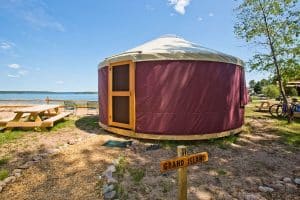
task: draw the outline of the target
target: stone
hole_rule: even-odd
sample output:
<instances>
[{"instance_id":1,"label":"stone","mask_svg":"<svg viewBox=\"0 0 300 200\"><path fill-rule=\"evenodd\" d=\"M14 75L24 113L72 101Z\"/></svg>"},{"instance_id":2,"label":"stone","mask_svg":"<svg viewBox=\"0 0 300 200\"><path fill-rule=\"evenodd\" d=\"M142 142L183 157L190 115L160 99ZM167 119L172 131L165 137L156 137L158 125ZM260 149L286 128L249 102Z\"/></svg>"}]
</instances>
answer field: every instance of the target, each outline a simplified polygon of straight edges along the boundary
<instances>
[{"instance_id":1,"label":"stone","mask_svg":"<svg viewBox=\"0 0 300 200\"><path fill-rule=\"evenodd\" d=\"M286 186L286 191L292 193L296 191L297 191L297 186L291 183L287 183Z\"/></svg>"},{"instance_id":2,"label":"stone","mask_svg":"<svg viewBox=\"0 0 300 200\"><path fill-rule=\"evenodd\" d=\"M106 183L103 187L103 194L110 192L114 190L114 185L110 184L112 185L108 185Z\"/></svg>"},{"instance_id":3,"label":"stone","mask_svg":"<svg viewBox=\"0 0 300 200\"><path fill-rule=\"evenodd\" d=\"M194 170L197 170L201 167L197 166L192 166L193 171Z\"/></svg>"},{"instance_id":4,"label":"stone","mask_svg":"<svg viewBox=\"0 0 300 200\"><path fill-rule=\"evenodd\" d=\"M18 167L20 169L27 169L34 164L34 161L29 161L24 164Z\"/></svg>"},{"instance_id":5,"label":"stone","mask_svg":"<svg viewBox=\"0 0 300 200\"><path fill-rule=\"evenodd\" d=\"M73 140L68 140L67 144L72 145L76 144L75 143L75 141Z\"/></svg>"},{"instance_id":6,"label":"stone","mask_svg":"<svg viewBox=\"0 0 300 200\"><path fill-rule=\"evenodd\" d=\"M21 173L15 173L14 176L18 178L21 177Z\"/></svg>"},{"instance_id":7,"label":"stone","mask_svg":"<svg viewBox=\"0 0 300 200\"><path fill-rule=\"evenodd\" d=\"M6 184L4 181L0 181L0 187L4 187Z\"/></svg>"},{"instance_id":8,"label":"stone","mask_svg":"<svg viewBox=\"0 0 300 200\"><path fill-rule=\"evenodd\" d=\"M14 169L12 173L14 174L19 173L23 172L22 171L21 169Z\"/></svg>"},{"instance_id":9,"label":"stone","mask_svg":"<svg viewBox=\"0 0 300 200\"><path fill-rule=\"evenodd\" d=\"M295 178L294 181L296 184L300 185L300 178Z\"/></svg>"},{"instance_id":10,"label":"stone","mask_svg":"<svg viewBox=\"0 0 300 200\"><path fill-rule=\"evenodd\" d=\"M38 161L42 160L42 157L38 155L36 155L32 157L33 162L34 161Z\"/></svg>"},{"instance_id":11,"label":"stone","mask_svg":"<svg viewBox=\"0 0 300 200\"><path fill-rule=\"evenodd\" d=\"M115 165L112 165L108 166L107 170L111 171L112 172L116 172L116 169Z\"/></svg>"},{"instance_id":12,"label":"stone","mask_svg":"<svg viewBox=\"0 0 300 200\"><path fill-rule=\"evenodd\" d=\"M247 194L244 196L244 200L264 200L266 199L259 194Z\"/></svg>"},{"instance_id":13,"label":"stone","mask_svg":"<svg viewBox=\"0 0 300 200\"><path fill-rule=\"evenodd\" d=\"M113 199L115 197L116 193L116 191L112 191L104 194L104 199Z\"/></svg>"},{"instance_id":14,"label":"stone","mask_svg":"<svg viewBox=\"0 0 300 200\"><path fill-rule=\"evenodd\" d=\"M272 192L275 190L273 188L265 186L260 186L258 187L259 191L264 192Z\"/></svg>"},{"instance_id":15,"label":"stone","mask_svg":"<svg viewBox=\"0 0 300 200\"><path fill-rule=\"evenodd\" d=\"M279 189L283 189L284 187L284 185L280 183L276 183L274 186L274 188Z\"/></svg>"},{"instance_id":16,"label":"stone","mask_svg":"<svg viewBox=\"0 0 300 200\"><path fill-rule=\"evenodd\" d=\"M0 186L0 191L1 193L3 189L4 188Z\"/></svg>"},{"instance_id":17,"label":"stone","mask_svg":"<svg viewBox=\"0 0 300 200\"><path fill-rule=\"evenodd\" d=\"M292 179L288 177L284 177L286 178L283 178L283 181L286 183L291 183L292 181Z\"/></svg>"},{"instance_id":18,"label":"stone","mask_svg":"<svg viewBox=\"0 0 300 200\"><path fill-rule=\"evenodd\" d=\"M16 178L14 176L10 176L6 178L2 181L6 184L7 184L11 182L14 182Z\"/></svg>"}]
</instances>

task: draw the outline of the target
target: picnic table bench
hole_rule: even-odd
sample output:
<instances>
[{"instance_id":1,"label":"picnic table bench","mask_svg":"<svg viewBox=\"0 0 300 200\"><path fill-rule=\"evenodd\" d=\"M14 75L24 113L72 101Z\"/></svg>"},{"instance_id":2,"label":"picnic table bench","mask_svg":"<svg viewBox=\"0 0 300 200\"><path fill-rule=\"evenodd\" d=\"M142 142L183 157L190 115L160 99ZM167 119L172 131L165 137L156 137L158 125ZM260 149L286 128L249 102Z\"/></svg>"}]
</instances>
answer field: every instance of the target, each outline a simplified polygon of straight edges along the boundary
<instances>
[{"instance_id":1,"label":"picnic table bench","mask_svg":"<svg viewBox=\"0 0 300 200\"><path fill-rule=\"evenodd\" d=\"M13 119L3 120L0 121L0 126L4 126L5 128L26 127L52 127L56 121L57 121L71 114L71 112L59 112L59 105L38 105L36 106L28 107L15 110L14 113L16 113Z\"/></svg>"}]
</instances>

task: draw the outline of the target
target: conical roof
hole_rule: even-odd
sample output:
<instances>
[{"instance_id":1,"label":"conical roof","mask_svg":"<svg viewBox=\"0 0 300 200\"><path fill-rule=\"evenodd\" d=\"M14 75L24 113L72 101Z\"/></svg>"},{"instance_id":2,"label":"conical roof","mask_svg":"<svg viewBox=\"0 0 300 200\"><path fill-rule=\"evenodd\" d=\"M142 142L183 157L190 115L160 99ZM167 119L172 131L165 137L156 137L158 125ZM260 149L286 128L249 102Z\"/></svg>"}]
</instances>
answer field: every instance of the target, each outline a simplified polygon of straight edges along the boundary
<instances>
[{"instance_id":1,"label":"conical roof","mask_svg":"<svg viewBox=\"0 0 300 200\"><path fill-rule=\"evenodd\" d=\"M227 63L235 64L243 66L243 61L236 57L214 50L210 49L188 41L182 38L178 37L174 35L166 35L158 38L145 43L132 49L126 51L120 54L115 55L105 59L104 61L99 64L99 67L107 66L110 63L128 60L131 60L135 62L146 61L171 60L192 60L211 61Z\"/></svg>"}]
</instances>

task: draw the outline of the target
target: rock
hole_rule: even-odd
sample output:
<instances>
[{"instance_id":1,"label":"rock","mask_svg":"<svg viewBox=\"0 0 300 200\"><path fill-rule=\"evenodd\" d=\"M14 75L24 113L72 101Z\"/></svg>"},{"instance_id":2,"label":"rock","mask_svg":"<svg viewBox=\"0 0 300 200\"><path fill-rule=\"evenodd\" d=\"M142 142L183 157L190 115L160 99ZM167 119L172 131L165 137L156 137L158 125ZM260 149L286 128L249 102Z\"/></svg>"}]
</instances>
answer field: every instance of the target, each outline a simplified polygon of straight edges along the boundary
<instances>
[{"instance_id":1,"label":"rock","mask_svg":"<svg viewBox=\"0 0 300 200\"><path fill-rule=\"evenodd\" d=\"M257 194L247 194L244 196L244 200L261 200L266 199L261 196L262 195Z\"/></svg>"},{"instance_id":2,"label":"rock","mask_svg":"<svg viewBox=\"0 0 300 200\"><path fill-rule=\"evenodd\" d=\"M6 184L7 184L11 182L13 182L17 179L13 176L10 176L6 178L2 181Z\"/></svg>"},{"instance_id":3,"label":"rock","mask_svg":"<svg viewBox=\"0 0 300 200\"><path fill-rule=\"evenodd\" d=\"M275 190L273 188L265 186L260 186L258 187L259 191L264 192L272 192Z\"/></svg>"},{"instance_id":4,"label":"rock","mask_svg":"<svg viewBox=\"0 0 300 200\"><path fill-rule=\"evenodd\" d=\"M0 181L0 187L4 187L6 184L4 181Z\"/></svg>"},{"instance_id":5,"label":"rock","mask_svg":"<svg viewBox=\"0 0 300 200\"><path fill-rule=\"evenodd\" d=\"M110 184L112 185L108 185L106 183L103 187L103 194L110 192L114 190L114 185Z\"/></svg>"},{"instance_id":6,"label":"rock","mask_svg":"<svg viewBox=\"0 0 300 200\"><path fill-rule=\"evenodd\" d=\"M14 173L15 177L19 178L20 176L21 178L21 173L15 173L15 175Z\"/></svg>"},{"instance_id":7,"label":"rock","mask_svg":"<svg viewBox=\"0 0 300 200\"><path fill-rule=\"evenodd\" d=\"M146 144L146 151L156 150L160 148L160 145L158 144Z\"/></svg>"},{"instance_id":8,"label":"rock","mask_svg":"<svg viewBox=\"0 0 300 200\"><path fill-rule=\"evenodd\" d=\"M111 177L112 178L108 178L107 181L109 183L117 183L116 179L115 179Z\"/></svg>"},{"instance_id":9,"label":"rock","mask_svg":"<svg viewBox=\"0 0 300 200\"><path fill-rule=\"evenodd\" d=\"M75 141L73 140L69 140L67 143L67 144L72 145L76 144L75 143Z\"/></svg>"},{"instance_id":10,"label":"rock","mask_svg":"<svg viewBox=\"0 0 300 200\"><path fill-rule=\"evenodd\" d=\"M292 181L292 179L288 177L284 177L286 178L283 178L283 181L286 183L291 183Z\"/></svg>"},{"instance_id":11,"label":"rock","mask_svg":"<svg viewBox=\"0 0 300 200\"><path fill-rule=\"evenodd\" d=\"M196 166L192 166L192 170L197 170L201 167L194 165Z\"/></svg>"},{"instance_id":12,"label":"rock","mask_svg":"<svg viewBox=\"0 0 300 200\"><path fill-rule=\"evenodd\" d=\"M105 199L113 199L115 197L116 193L116 191L110 191L112 192L105 193L104 196Z\"/></svg>"},{"instance_id":13,"label":"rock","mask_svg":"<svg viewBox=\"0 0 300 200\"><path fill-rule=\"evenodd\" d=\"M289 193L294 193L292 192L297 191L297 186L291 183L287 183L286 186L286 191L291 192Z\"/></svg>"},{"instance_id":14,"label":"rock","mask_svg":"<svg viewBox=\"0 0 300 200\"><path fill-rule=\"evenodd\" d=\"M294 181L296 184L300 185L300 178L295 178Z\"/></svg>"},{"instance_id":15,"label":"rock","mask_svg":"<svg viewBox=\"0 0 300 200\"><path fill-rule=\"evenodd\" d=\"M107 170L112 171L110 172L115 172L116 170L115 165L112 165L108 166Z\"/></svg>"},{"instance_id":16,"label":"rock","mask_svg":"<svg viewBox=\"0 0 300 200\"><path fill-rule=\"evenodd\" d=\"M23 172L22 171L21 169L14 169L12 173L14 174L19 173Z\"/></svg>"},{"instance_id":17,"label":"rock","mask_svg":"<svg viewBox=\"0 0 300 200\"><path fill-rule=\"evenodd\" d=\"M27 169L34 164L34 161L29 161L24 164L18 167L20 169Z\"/></svg>"},{"instance_id":18,"label":"rock","mask_svg":"<svg viewBox=\"0 0 300 200\"><path fill-rule=\"evenodd\" d=\"M36 155L32 157L33 162L34 161L38 161L42 160L42 157L38 155Z\"/></svg>"},{"instance_id":19,"label":"rock","mask_svg":"<svg viewBox=\"0 0 300 200\"><path fill-rule=\"evenodd\" d=\"M280 183L276 183L274 186L274 188L279 189L283 189L284 187L284 185Z\"/></svg>"},{"instance_id":20,"label":"rock","mask_svg":"<svg viewBox=\"0 0 300 200\"><path fill-rule=\"evenodd\" d=\"M0 186L0 191L1 193L3 189L4 188Z\"/></svg>"}]
</instances>

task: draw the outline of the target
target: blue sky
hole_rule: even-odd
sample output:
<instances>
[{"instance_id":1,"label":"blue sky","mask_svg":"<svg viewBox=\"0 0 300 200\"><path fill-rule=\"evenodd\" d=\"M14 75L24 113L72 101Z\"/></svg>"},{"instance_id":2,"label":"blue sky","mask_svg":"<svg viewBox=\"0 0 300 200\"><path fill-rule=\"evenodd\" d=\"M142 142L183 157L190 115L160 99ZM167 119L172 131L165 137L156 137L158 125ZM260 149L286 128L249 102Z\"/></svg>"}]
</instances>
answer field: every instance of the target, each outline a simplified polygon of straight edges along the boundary
<instances>
[{"instance_id":1,"label":"blue sky","mask_svg":"<svg viewBox=\"0 0 300 200\"><path fill-rule=\"evenodd\" d=\"M233 9L238 4L234 1L226 0L132 0L106 0L75 0L0 0L0 90L36 90L59 91L97 91L97 64L106 57L123 51L165 34L175 34L195 43L239 57L245 61L249 59L253 50L242 41L237 39L232 31L235 20ZM248 81L252 79L258 80L268 76L265 74L254 72L246 74Z\"/></svg>"}]
</instances>

